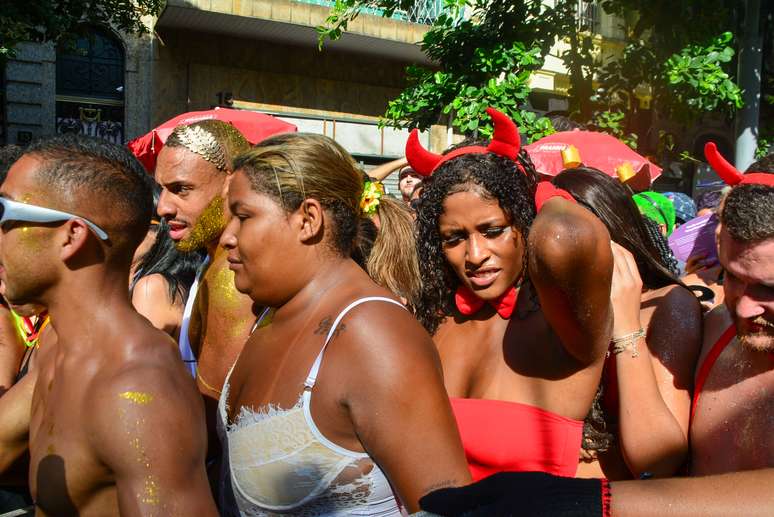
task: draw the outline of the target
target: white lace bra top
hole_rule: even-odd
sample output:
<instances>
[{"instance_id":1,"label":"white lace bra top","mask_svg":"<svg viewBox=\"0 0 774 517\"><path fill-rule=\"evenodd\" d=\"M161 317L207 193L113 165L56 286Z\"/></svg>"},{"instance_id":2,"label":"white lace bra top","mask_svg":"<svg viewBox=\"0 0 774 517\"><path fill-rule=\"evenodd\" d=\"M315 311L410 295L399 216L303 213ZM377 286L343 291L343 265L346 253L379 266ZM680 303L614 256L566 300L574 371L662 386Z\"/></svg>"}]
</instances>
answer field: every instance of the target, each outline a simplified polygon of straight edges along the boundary
<instances>
[{"instance_id":1,"label":"white lace bra top","mask_svg":"<svg viewBox=\"0 0 774 517\"><path fill-rule=\"evenodd\" d=\"M403 306L392 299L380 297L360 298L348 305L336 318L312 367L304 384L305 388L295 406L287 410L272 406L255 410L242 406L233 424L228 424L227 407L230 371L226 379L219 403L219 432L223 448L224 471L221 498L221 511L224 516L268 516L279 515L310 516L401 516L393 491L381 470L366 453L349 451L326 439L313 421L310 408L311 396L321 364L324 352L342 318L354 307L369 301L381 301Z\"/></svg>"}]
</instances>

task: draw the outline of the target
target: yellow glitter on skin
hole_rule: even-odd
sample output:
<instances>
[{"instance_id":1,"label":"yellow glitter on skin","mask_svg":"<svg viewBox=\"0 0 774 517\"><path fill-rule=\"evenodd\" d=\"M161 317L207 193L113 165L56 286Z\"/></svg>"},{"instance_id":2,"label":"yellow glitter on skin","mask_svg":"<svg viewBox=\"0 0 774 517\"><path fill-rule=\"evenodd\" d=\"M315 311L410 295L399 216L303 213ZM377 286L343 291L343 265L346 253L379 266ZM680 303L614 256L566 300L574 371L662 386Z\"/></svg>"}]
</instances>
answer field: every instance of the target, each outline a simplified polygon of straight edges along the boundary
<instances>
[{"instance_id":1,"label":"yellow glitter on skin","mask_svg":"<svg viewBox=\"0 0 774 517\"><path fill-rule=\"evenodd\" d=\"M219 238L227 223L224 208L224 200L217 195L207 206L196 221L189 236L185 238L176 244L178 250L186 253L206 248L207 245Z\"/></svg>"},{"instance_id":2,"label":"yellow glitter on skin","mask_svg":"<svg viewBox=\"0 0 774 517\"><path fill-rule=\"evenodd\" d=\"M125 391L127 392L120 393L118 397L128 400L133 403L139 405L146 405L153 400L153 396L147 393L134 391Z\"/></svg>"},{"instance_id":3,"label":"yellow glitter on skin","mask_svg":"<svg viewBox=\"0 0 774 517\"><path fill-rule=\"evenodd\" d=\"M141 501L146 504L157 505L160 501L158 485L153 476L150 475L146 477L145 482L144 493L142 494Z\"/></svg>"},{"instance_id":4,"label":"yellow glitter on skin","mask_svg":"<svg viewBox=\"0 0 774 517\"><path fill-rule=\"evenodd\" d=\"M217 304L219 310L232 310L239 307L240 302L234 282L234 272L226 267L224 267L215 273L214 277L210 282L211 301Z\"/></svg>"}]
</instances>

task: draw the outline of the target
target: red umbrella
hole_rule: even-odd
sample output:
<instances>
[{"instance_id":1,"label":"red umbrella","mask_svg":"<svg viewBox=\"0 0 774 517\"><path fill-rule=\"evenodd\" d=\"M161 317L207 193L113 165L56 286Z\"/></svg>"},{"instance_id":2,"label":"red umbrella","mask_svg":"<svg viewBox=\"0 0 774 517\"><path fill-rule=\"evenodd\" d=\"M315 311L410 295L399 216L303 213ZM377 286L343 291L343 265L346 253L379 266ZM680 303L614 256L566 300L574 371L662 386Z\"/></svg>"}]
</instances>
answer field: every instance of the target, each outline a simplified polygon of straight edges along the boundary
<instances>
[{"instance_id":1,"label":"red umbrella","mask_svg":"<svg viewBox=\"0 0 774 517\"><path fill-rule=\"evenodd\" d=\"M651 182L660 176L662 169L634 151L620 140L606 133L576 130L573 131L558 132L543 138L525 147L538 172L553 176L567 168L578 166L578 161L583 165L596 168L614 177L619 177L624 181L629 180L646 190ZM570 155L574 154L569 146L574 146L578 152L574 160Z\"/></svg>"},{"instance_id":2,"label":"red umbrella","mask_svg":"<svg viewBox=\"0 0 774 517\"><path fill-rule=\"evenodd\" d=\"M214 119L230 123L241 132L250 143L255 144L270 136L281 133L298 131L296 126L269 115L253 111L231 109L217 107L211 110L184 113L175 117L160 125L146 134L127 143L128 147L143 164L148 171L153 172L155 168L156 158L168 137L178 125L188 125L198 121Z\"/></svg>"}]
</instances>

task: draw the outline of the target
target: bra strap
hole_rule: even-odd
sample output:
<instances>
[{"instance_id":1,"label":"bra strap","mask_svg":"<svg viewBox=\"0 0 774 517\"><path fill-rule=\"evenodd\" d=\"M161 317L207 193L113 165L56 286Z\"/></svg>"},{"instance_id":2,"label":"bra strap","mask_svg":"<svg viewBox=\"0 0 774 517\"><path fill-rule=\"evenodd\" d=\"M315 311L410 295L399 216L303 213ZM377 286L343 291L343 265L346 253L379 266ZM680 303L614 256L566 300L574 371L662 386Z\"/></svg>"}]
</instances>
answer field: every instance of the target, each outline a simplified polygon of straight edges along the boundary
<instances>
[{"instance_id":1,"label":"bra strap","mask_svg":"<svg viewBox=\"0 0 774 517\"><path fill-rule=\"evenodd\" d=\"M339 324L349 311L364 303L372 301L381 301L391 303L399 306L404 309L406 308L398 301L385 297L365 297L356 300L343 309L338 315L334 321L327 335L323 346L315 360L311 369L304 383L305 389L310 390L314 387L319 371L325 350L332 339Z\"/></svg>"}]
</instances>

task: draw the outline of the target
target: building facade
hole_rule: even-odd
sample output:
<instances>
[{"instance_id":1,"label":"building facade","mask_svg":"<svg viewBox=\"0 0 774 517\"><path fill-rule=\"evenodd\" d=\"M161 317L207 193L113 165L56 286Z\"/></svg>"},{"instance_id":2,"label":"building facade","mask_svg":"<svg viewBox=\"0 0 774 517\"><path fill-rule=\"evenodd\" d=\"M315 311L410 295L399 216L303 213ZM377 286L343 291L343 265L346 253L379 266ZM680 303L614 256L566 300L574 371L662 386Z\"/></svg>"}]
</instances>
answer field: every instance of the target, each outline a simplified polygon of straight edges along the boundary
<instances>
[{"instance_id":1,"label":"building facade","mask_svg":"<svg viewBox=\"0 0 774 517\"><path fill-rule=\"evenodd\" d=\"M391 18L365 13L356 18L340 40L326 43L320 52L315 28L324 22L333 0L168 0L160 16L146 21L150 34L139 36L121 34L105 27L92 27L74 46L57 48L43 44L23 44L6 67L0 85L0 143L26 143L37 137L64 132L80 132L122 143L129 140L182 112L208 109L219 104L273 114L296 124L299 130L325 134L337 140L367 167L402 155L407 132L378 127L378 118L405 86L405 67L413 63L432 66L417 44L443 8L444 0L420 0L412 12L398 12ZM542 113L559 113L567 109L568 72L560 57L567 43L559 40L547 57L543 69L532 75L532 109ZM623 49L623 36L619 21L603 12L596 1L578 0L578 30L595 33L600 57L608 58ZM444 127L436 127L421 137L432 150L439 151L452 142L453 134ZM693 143L706 139L699 132L708 130L716 140L727 140L728 128L720 125L683 136Z\"/></svg>"}]
</instances>

